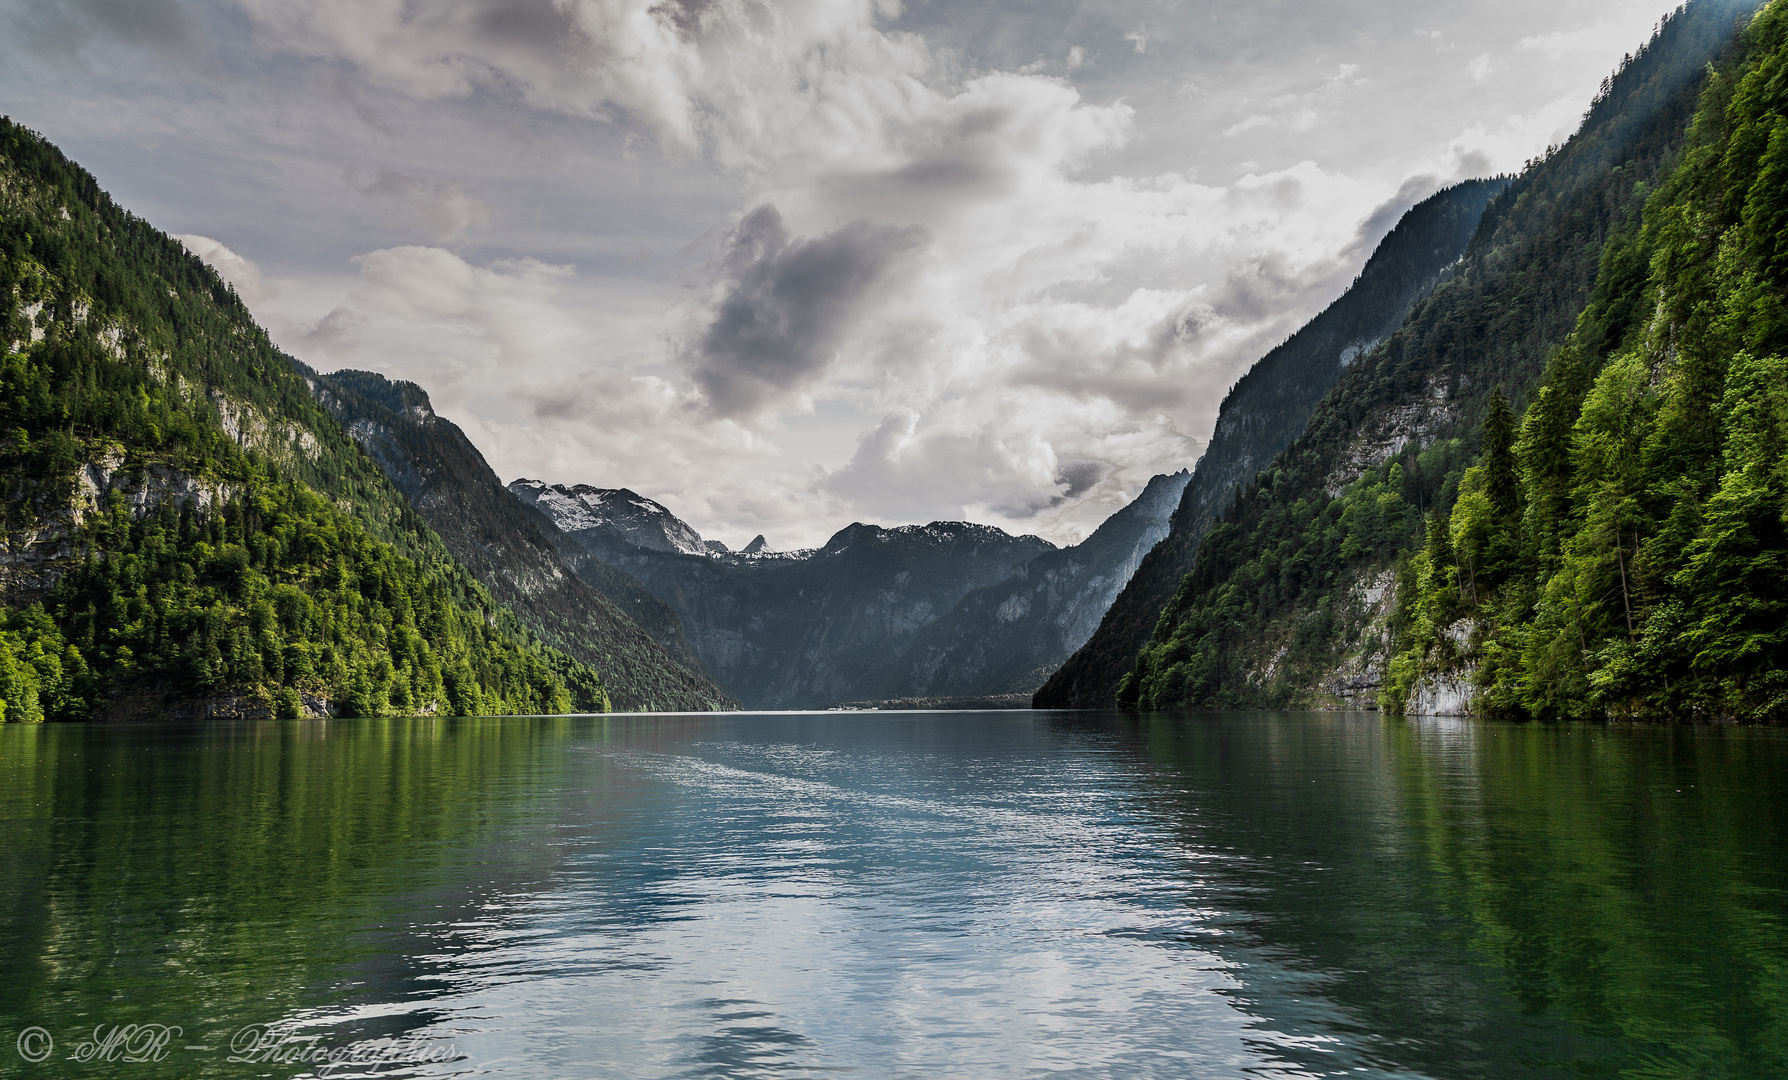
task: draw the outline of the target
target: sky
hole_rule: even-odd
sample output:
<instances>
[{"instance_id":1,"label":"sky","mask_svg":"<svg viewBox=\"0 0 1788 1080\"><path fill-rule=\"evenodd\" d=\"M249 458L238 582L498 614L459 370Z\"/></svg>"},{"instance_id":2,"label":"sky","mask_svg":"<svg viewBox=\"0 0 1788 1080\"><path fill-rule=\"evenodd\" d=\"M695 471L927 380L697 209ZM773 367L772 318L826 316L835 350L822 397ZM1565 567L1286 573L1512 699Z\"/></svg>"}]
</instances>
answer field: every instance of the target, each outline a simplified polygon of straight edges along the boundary
<instances>
[{"instance_id":1,"label":"sky","mask_svg":"<svg viewBox=\"0 0 1788 1080\"><path fill-rule=\"evenodd\" d=\"M366 369L418 383L482 450L500 478L635 489L734 548L763 533L774 551L817 545L845 524L970 520L1073 544L1139 493L1152 475L1194 466L1226 390L1251 364L1341 294L1403 210L1451 181L1512 171L1573 132L1601 80L1646 39L1666 8L1655 0L1512 0L1451 4L1402 0L294 0L0 0L0 112L44 134L95 174L117 201L185 242L231 281L279 346L319 370Z\"/></svg>"}]
</instances>

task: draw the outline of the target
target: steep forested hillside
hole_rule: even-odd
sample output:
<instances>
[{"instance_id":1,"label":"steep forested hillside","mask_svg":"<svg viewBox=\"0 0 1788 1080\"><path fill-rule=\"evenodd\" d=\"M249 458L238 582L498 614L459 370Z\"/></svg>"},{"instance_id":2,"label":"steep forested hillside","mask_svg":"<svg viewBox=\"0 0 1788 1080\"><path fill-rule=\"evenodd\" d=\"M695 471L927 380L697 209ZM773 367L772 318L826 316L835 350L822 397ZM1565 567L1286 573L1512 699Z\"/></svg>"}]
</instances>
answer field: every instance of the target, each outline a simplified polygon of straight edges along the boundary
<instances>
[{"instance_id":1,"label":"steep forested hillside","mask_svg":"<svg viewBox=\"0 0 1788 1080\"><path fill-rule=\"evenodd\" d=\"M1254 365L1225 396L1211 440L1183 494L1166 537L1148 553L1090 638L1049 680L1035 698L1038 707L1107 707L1183 575L1191 569L1207 529L1234 498L1234 492L1302 432L1314 409L1347 368L1397 327L1417 300L1435 287L1468 245L1488 200L1506 184L1505 179L1468 181L1438 193L1409 210L1377 248L1347 292L1304 327Z\"/></svg>"},{"instance_id":2,"label":"steep forested hillside","mask_svg":"<svg viewBox=\"0 0 1788 1080\"><path fill-rule=\"evenodd\" d=\"M510 495L473 444L456 425L434 413L426 392L411 382L393 382L373 372L342 371L325 376L306 372L316 393L463 565L531 630L554 647L601 671L615 708L628 711L703 711L737 707L737 702L705 676L688 647L677 616L634 578L605 566L607 587L600 592L565 567L534 516Z\"/></svg>"},{"instance_id":3,"label":"steep forested hillside","mask_svg":"<svg viewBox=\"0 0 1788 1080\"><path fill-rule=\"evenodd\" d=\"M0 622L0 707L8 720L73 719L161 710L214 715L536 712L607 708L606 694L595 671L540 643L471 578L333 419L219 276L176 242L114 204L88 175L40 137L0 119L0 484L5 490Z\"/></svg>"},{"instance_id":4,"label":"steep forested hillside","mask_svg":"<svg viewBox=\"0 0 1788 1080\"><path fill-rule=\"evenodd\" d=\"M1519 424L1500 397L1493 400L1477 462L1447 483L1459 493L1432 511L1423 545L1405 571L1407 600L1386 704L1428 709L1445 690L1485 714L1572 717L1607 715L1760 719L1788 717L1788 229L1788 5L1764 8L1742 39L1739 54L1708 81L1682 149L1645 203L1644 212L1607 245L1593 301L1549 364Z\"/></svg>"},{"instance_id":5,"label":"steep forested hillside","mask_svg":"<svg viewBox=\"0 0 1788 1080\"><path fill-rule=\"evenodd\" d=\"M1523 544L1537 554L1562 543L1544 513L1535 518L1541 538L1516 542L1523 493L1512 479L1516 415L1540 402L1526 445L1538 448L1542 428L1555 441L1526 455L1549 480L1542 502L1572 488L1580 462L1559 451L1557 428L1576 421L1575 389L1541 396L1541 372L1555 369L1559 386L1587 388L1605 361L1641 339L1657 342L1656 362L1631 384L1660 387L1678 381L1685 329L1713 321L1718 303L1698 299L1678 308L1648 306L1645 281L1676 252L1689 262L1729 257L1718 233L1645 248L1645 208L1712 136L1683 137L1712 61L1724 56L1753 4L1734 0L1696 0L1665 19L1654 39L1605 84L1572 141L1531 166L1488 205L1459 271L1418 306L1393 336L1349 369L1318 408L1305 433L1238 495L1214 527L1119 693L1120 704L1147 707L1221 707L1321 701L1354 701L1377 696L1397 634L1418 657L1398 664L1402 686L1411 686L1425 666L1480 659L1490 686L1501 686L1512 642L1476 629L1462 642L1443 588L1433 588L1422 631L1412 555L1428 535L1465 544L1467 600L1473 611L1507 601L1504 619L1520 605L1498 588L1515 576ZM1710 468L1720 454L1712 406L1659 441L1680 469ZM1702 527L1685 502L1678 510L1678 542L1693 542ZM1625 568L1634 515L1622 504L1626 547L1608 547L1609 564ZM1717 383L1694 390L1706 404L1724 393ZM1541 605L1529 589L1531 607L1557 615L1559 604ZM1566 626L1585 657L1590 640ZM1491 464L1468 470L1486 452L1485 430ZM1581 495L1572 513L1585 512L1592 501Z\"/></svg>"}]
</instances>

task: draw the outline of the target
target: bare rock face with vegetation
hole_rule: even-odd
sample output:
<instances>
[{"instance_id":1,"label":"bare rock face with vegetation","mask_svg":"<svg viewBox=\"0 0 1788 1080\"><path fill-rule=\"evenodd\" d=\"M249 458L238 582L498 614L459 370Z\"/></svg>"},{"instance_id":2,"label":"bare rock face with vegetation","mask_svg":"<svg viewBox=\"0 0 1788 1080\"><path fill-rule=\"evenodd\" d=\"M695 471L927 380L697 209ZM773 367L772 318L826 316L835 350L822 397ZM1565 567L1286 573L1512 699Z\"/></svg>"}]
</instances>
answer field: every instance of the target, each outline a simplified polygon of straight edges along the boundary
<instances>
[{"instance_id":1,"label":"bare rock face with vegetation","mask_svg":"<svg viewBox=\"0 0 1788 1080\"><path fill-rule=\"evenodd\" d=\"M1386 704L1394 708L1427 708L1448 681L1469 686L1470 711L1487 715L1669 717L1753 720L1788 716L1788 251L1788 8L1777 2L1763 9L1740 38L1734 54L1703 82L1696 114L1637 214L1626 218L1604 247L1593 299L1532 387L1519 421L1498 396L1485 419L1480 457L1458 477L1456 498L1433 513L1419 550L1405 563L1409 598Z\"/></svg>"}]
</instances>

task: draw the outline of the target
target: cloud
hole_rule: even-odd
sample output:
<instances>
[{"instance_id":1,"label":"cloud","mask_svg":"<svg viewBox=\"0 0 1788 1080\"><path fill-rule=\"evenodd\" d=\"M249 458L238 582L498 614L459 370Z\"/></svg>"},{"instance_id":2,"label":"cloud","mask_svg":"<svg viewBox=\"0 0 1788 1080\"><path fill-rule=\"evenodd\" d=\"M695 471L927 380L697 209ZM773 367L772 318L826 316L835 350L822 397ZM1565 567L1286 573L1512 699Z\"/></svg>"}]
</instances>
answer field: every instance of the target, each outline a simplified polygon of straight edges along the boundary
<instances>
[{"instance_id":1,"label":"cloud","mask_svg":"<svg viewBox=\"0 0 1788 1080\"><path fill-rule=\"evenodd\" d=\"M222 277L233 286L240 297L251 306L276 297L278 293L255 263L238 254L217 240L197 234L174 234L174 238L209 265Z\"/></svg>"},{"instance_id":2,"label":"cloud","mask_svg":"<svg viewBox=\"0 0 1788 1080\"><path fill-rule=\"evenodd\" d=\"M721 417L755 413L773 400L808 387L826 373L853 326L899 259L922 244L923 232L916 227L894 228L856 220L820 238L791 240L776 207L766 204L748 213L733 231L719 271L722 293L705 328L686 353L685 359L711 408Z\"/></svg>"},{"instance_id":3,"label":"cloud","mask_svg":"<svg viewBox=\"0 0 1788 1080\"><path fill-rule=\"evenodd\" d=\"M1279 129L1289 131L1309 131L1316 127L1324 114L1334 111L1343 95L1355 87L1370 85L1373 80L1361 75L1361 65L1344 63L1337 66L1332 74L1314 88L1304 92L1279 95L1271 99L1266 110L1254 113L1222 130L1224 138L1232 138L1262 129Z\"/></svg>"},{"instance_id":4,"label":"cloud","mask_svg":"<svg viewBox=\"0 0 1788 1080\"><path fill-rule=\"evenodd\" d=\"M573 267L523 259L477 265L444 248L405 246L370 252L354 260L358 274L343 300L317 321L270 319L276 339L319 370L357 367L415 381L427 389L437 412L461 425L503 480L526 474L556 482L628 486L664 501L707 533L738 545L767 530L788 544L818 544L856 510L822 488L823 470L781 448L744 425L713 416L689 381L617 370L602 363L607 335L575 310L564 290L576 281Z\"/></svg>"},{"instance_id":5,"label":"cloud","mask_svg":"<svg viewBox=\"0 0 1788 1080\"><path fill-rule=\"evenodd\" d=\"M1488 53L1483 53L1472 59L1467 67L1467 72L1473 81L1481 84L1486 80L1493 69L1492 58Z\"/></svg>"},{"instance_id":6,"label":"cloud","mask_svg":"<svg viewBox=\"0 0 1788 1080\"><path fill-rule=\"evenodd\" d=\"M70 59L95 40L103 37L173 55L187 54L196 47L200 38L196 26L188 19L178 0L27 0L12 12L8 19L37 50Z\"/></svg>"},{"instance_id":7,"label":"cloud","mask_svg":"<svg viewBox=\"0 0 1788 1080\"><path fill-rule=\"evenodd\" d=\"M388 219L419 231L426 239L438 243L447 243L465 239L469 229L489 226L490 216L487 205L455 183L426 183L403 173L382 169L368 180L349 176L349 183L357 191L378 203L384 216Z\"/></svg>"},{"instance_id":8,"label":"cloud","mask_svg":"<svg viewBox=\"0 0 1788 1080\"><path fill-rule=\"evenodd\" d=\"M632 114L676 142L694 143L689 91L701 72L701 56L689 41L717 16L734 14L729 6L637 0L446 0L419 7L401 0L240 0L264 48L353 66L371 81L419 99L460 98L481 91L513 95L536 107L600 118Z\"/></svg>"}]
</instances>

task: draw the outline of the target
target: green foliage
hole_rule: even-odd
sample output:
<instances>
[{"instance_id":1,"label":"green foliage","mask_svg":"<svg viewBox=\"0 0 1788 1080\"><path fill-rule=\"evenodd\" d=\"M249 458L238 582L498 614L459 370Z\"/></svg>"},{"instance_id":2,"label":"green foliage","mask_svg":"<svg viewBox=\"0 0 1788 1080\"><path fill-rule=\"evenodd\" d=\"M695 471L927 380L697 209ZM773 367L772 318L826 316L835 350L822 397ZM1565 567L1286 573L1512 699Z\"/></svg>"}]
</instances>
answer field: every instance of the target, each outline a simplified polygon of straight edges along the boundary
<instances>
[{"instance_id":1,"label":"green foliage","mask_svg":"<svg viewBox=\"0 0 1788 1080\"><path fill-rule=\"evenodd\" d=\"M1454 616L1471 627L1472 647L1461 656L1440 651L1444 616L1412 622L1402 639L1386 703L1396 707L1424 673L1472 669L1485 712L1540 717L1616 715L1774 719L1788 715L1788 359L1788 324L1782 317L1788 269L1788 9L1778 2L1762 10L1744 35L1738 55L1707 83L1680 158L1649 196L1641 221L1604 255L1595 303L1550 363L1523 421L1517 455L1526 508L1511 536L1511 573L1466 594ZM1484 508L1463 498L1454 511L1454 544L1483 524ZM1441 584L1426 578L1417 609L1442 611ZM1431 539L1417 560L1435 561L1440 553ZM1496 440L1487 430L1484 456L1490 469ZM1655 311L1644 325L1625 313ZM1516 517L1490 511L1492 526Z\"/></svg>"},{"instance_id":2,"label":"green foliage","mask_svg":"<svg viewBox=\"0 0 1788 1080\"><path fill-rule=\"evenodd\" d=\"M1240 500L1235 511L1206 535L1199 559L1162 615L1155 638L1142 650L1136 668L1120 685L1119 708L1228 708L1290 702L1322 662L1331 639L1357 634L1361 626L1329 594L1352 570L1381 561L1391 552L1410 545L1420 528L1419 487L1395 461L1365 475L1334 499L1323 495L1279 503L1260 498ZM1287 613L1306 612L1264 649L1259 635ZM1431 472L1452 447L1434 447L1425 463ZM1267 669L1250 667L1247 657L1275 653Z\"/></svg>"},{"instance_id":3,"label":"green foliage","mask_svg":"<svg viewBox=\"0 0 1788 1080\"><path fill-rule=\"evenodd\" d=\"M1419 299L1456 274L1459 257L1471 240L1488 201L1508 186L1508 176L1466 181L1437 193L1410 209L1382 241L1346 293L1253 366L1224 397L1213 434L1185 490L1168 537L1145 556L1089 640L1053 674L1034 698L1038 708L1105 707L1124 672L1131 668L1182 577L1194 564L1205 533L1230 503L1237 488L1300 436L1321 402L1363 350L1393 334Z\"/></svg>"},{"instance_id":4,"label":"green foliage","mask_svg":"<svg viewBox=\"0 0 1788 1080\"><path fill-rule=\"evenodd\" d=\"M6 572L0 615L0 695L7 720L82 719L137 701L230 697L262 703L278 715L299 715L309 694L348 714L534 712L607 709L607 697L596 672L544 646L490 599L314 397L292 360L276 350L228 285L180 244L114 205L89 176L38 136L0 119L0 433Z\"/></svg>"},{"instance_id":5,"label":"green foliage","mask_svg":"<svg viewBox=\"0 0 1788 1080\"><path fill-rule=\"evenodd\" d=\"M343 715L557 713L600 705L603 691L586 670L544 649L462 575L432 571L366 534L357 524L307 489L288 485L257 492L208 515L165 504L154 514L134 519L119 500L88 532L92 545L55 586L47 602L12 612L7 627L36 655L69 657L64 671L38 659L39 691L54 697L40 708L45 719L79 719L93 712L97 692L160 693L194 697L241 696L268 701L277 713L300 715L304 695L330 699ZM106 678L98 681L80 659L89 657Z\"/></svg>"}]
</instances>

